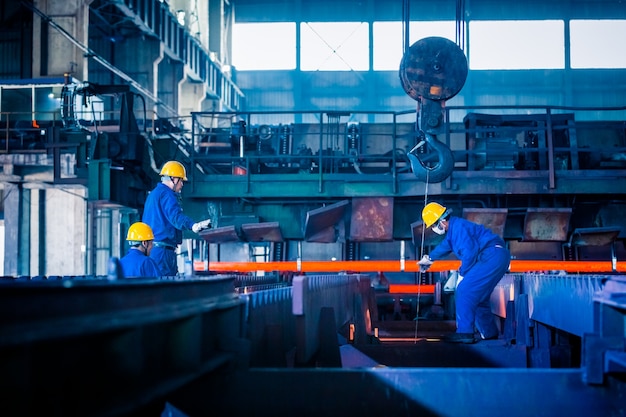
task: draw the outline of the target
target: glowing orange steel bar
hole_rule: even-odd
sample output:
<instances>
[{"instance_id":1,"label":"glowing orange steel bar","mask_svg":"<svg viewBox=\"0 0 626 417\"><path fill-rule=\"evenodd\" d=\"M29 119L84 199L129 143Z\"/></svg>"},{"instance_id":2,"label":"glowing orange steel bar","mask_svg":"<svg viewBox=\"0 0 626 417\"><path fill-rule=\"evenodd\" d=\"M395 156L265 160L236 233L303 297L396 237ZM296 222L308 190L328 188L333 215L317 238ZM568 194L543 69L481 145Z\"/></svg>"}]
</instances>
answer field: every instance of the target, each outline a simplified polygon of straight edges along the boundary
<instances>
[{"instance_id":1,"label":"glowing orange steel bar","mask_svg":"<svg viewBox=\"0 0 626 417\"><path fill-rule=\"evenodd\" d=\"M414 284L390 284L388 291L391 294L396 294L400 293L407 294L419 294L417 293L426 294L434 294L435 289L435 285L425 284L420 285Z\"/></svg>"},{"instance_id":2,"label":"glowing orange steel bar","mask_svg":"<svg viewBox=\"0 0 626 417\"><path fill-rule=\"evenodd\" d=\"M276 271L299 272L314 272L318 273L337 272L357 273L362 272L419 272L419 267L415 260L405 262L404 268L399 260L372 260L370 261L303 261L298 265L297 261L259 263L253 262L209 262L208 269L214 272L253 272L260 271L271 272ZM556 261L534 260L512 260L509 271L515 273L542 271L562 271L574 273L607 273L612 272L612 263L608 261ZM455 270L459 269L460 261L452 260L435 261L428 271L437 272ZM617 262L616 271L622 273L626 273L626 262Z\"/></svg>"}]
</instances>

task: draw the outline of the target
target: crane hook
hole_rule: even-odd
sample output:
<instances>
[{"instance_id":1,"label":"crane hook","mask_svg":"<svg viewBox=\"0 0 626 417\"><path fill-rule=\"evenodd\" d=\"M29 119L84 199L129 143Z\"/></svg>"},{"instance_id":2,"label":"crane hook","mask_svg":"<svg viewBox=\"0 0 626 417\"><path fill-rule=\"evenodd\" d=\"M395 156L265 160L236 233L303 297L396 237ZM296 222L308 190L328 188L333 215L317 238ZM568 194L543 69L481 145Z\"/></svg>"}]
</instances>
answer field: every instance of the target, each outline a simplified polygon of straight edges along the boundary
<instances>
[{"instance_id":1,"label":"crane hook","mask_svg":"<svg viewBox=\"0 0 626 417\"><path fill-rule=\"evenodd\" d=\"M407 154L412 170L418 179L425 182L441 182L451 175L454 168L454 155L448 146L436 139L436 135L442 131L442 111L445 101L453 97L463 88L468 72L468 67L465 55L458 45L447 39L439 37L427 37L416 42L406 50L400 64L399 76L403 88L408 95L419 103L418 119L422 121L424 131L418 129L418 144Z\"/></svg>"},{"instance_id":2,"label":"crane hook","mask_svg":"<svg viewBox=\"0 0 626 417\"><path fill-rule=\"evenodd\" d=\"M454 168L454 157L450 148L438 140L435 136L428 133L420 132L421 137L417 144L407 154L414 175L421 181L425 182L438 183L443 181L450 176ZM419 152L423 147L427 151Z\"/></svg>"}]
</instances>

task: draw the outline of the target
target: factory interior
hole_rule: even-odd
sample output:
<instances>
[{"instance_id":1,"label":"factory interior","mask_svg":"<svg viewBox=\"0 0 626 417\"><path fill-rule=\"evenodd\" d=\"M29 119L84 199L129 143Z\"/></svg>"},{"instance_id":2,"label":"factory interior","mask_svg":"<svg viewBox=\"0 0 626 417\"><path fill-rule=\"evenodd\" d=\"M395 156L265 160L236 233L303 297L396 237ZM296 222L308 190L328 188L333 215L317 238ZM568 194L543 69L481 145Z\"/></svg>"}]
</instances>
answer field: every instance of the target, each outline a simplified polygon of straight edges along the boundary
<instances>
[{"instance_id":1,"label":"factory interior","mask_svg":"<svg viewBox=\"0 0 626 417\"><path fill-rule=\"evenodd\" d=\"M619 0L18 0L0 2L0 415L7 416L430 416L626 416L626 53L626 2ZM485 227L499 237L510 254L509 266L487 300L499 335L470 343L446 343L445 337L456 330L460 258L451 254L423 268L418 262L446 239L425 222L424 208L438 202L453 216ZM179 198L184 214L197 221L210 219L210 229L184 231L176 251L177 275L125 277L119 263L129 250L129 228L143 219L145 204L169 160L183 163L187 178Z\"/></svg>"}]
</instances>

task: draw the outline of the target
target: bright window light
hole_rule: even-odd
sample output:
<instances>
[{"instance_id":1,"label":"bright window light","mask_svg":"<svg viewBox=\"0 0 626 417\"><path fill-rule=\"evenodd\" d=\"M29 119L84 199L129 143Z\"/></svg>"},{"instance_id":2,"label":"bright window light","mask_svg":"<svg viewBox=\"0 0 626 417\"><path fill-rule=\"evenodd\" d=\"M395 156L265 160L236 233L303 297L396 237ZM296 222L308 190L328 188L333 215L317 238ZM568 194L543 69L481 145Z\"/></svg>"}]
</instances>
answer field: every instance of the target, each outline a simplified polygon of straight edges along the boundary
<instances>
[{"instance_id":1,"label":"bright window light","mask_svg":"<svg viewBox=\"0 0 626 417\"><path fill-rule=\"evenodd\" d=\"M394 70L398 70L402 59L404 46L403 41L403 31L401 22L373 22L373 69L377 71ZM410 22L409 29L409 43L410 45L423 38L434 36L443 37L455 42L456 31L454 21L434 21L432 22Z\"/></svg>"},{"instance_id":2,"label":"bright window light","mask_svg":"<svg viewBox=\"0 0 626 417\"><path fill-rule=\"evenodd\" d=\"M238 70L293 70L296 66L296 49L295 22L285 23L242 23L233 25L233 40L232 63Z\"/></svg>"},{"instance_id":3,"label":"bright window light","mask_svg":"<svg viewBox=\"0 0 626 417\"><path fill-rule=\"evenodd\" d=\"M626 39L626 20L571 20L570 28L571 68L626 68L626 55L624 52L624 39Z\"/></svg>"},{"instance_id":4,"label":"bright window light","mask_svg":"<svg viewBox=\"0 0 626 417\"><path fill-rule=\"evenodd\" d=\"M539 21L469 21L469 65L472 70L528 69L564 69L564 22L560 20L543 20Z\"/></svg>"},{"instance_id":5,"label":"bright window light","mask_svg":"<svg viewBox=\"0 0 626 417\"><path fill-rule=\"evenodd\" d=\"M364 22L307 22L301 24L301 70L306 71L367 71L369 67L369 24Z\"/></svg>"}]
</instances>

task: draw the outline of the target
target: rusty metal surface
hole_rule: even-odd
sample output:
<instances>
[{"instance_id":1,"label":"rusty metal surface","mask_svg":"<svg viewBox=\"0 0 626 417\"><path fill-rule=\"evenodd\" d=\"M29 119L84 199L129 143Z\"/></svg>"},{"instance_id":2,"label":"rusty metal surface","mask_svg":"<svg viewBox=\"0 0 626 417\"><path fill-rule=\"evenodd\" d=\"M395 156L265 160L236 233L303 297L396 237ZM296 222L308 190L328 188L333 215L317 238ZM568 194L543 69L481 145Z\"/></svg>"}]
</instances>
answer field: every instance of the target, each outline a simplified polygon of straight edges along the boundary
<instances>
[{"instance_id":1,"label":"rusty metal surface","mask_svg":"<svg viewBox=\"0 0 626 417\"><path fill-rule=\"evenodd\" d=\"M242 224L241 229L247 241L252 242L282 242L284 239L278 222L265 222L263 223L256 223Z\"/></svg>"},{"instance_id":2,"label":"rusty metal surface","mask_svg":"<svg viewBox=\"0 0 626 417\"><path fill-rule=\"evenodd\" d=\"M620 227L621 231L619 236L620 240L626 238L626 216L623 215L626 213L626 203L621 203L617 201L613 203L601 206L594 221L596 225ZM606 181L612 184L615 190L620 189L619 186L611 181Z\"/></svg>"},{"instance_id":3,"label":"rusty metal surface","mask_svg":"<svg viewBox=\"0 0 626 417\"><path fill-rule=\"evenodd\" d=\"M309 211L306 216L304 236L305 241L309 242L330 243L336 242L340 236L345 235L345 216L347 208L350 203L347 199L337 203Z\"/></svg>"},{"instance_id":4,"label":"rusty metal surface","mask_svg":"<svg viewBox=\"0 0 626 417\"><path fill-rule=\"evenodd\" d=\"M567 241L567 237L569 228L569 223L572 212L572 208L528 208L525 217L523 241L558 241L563 242Z\"/></svg>"},{"instance_id":5,"label":"rusty metal surface","mask_svg":"<svg viewBox=\"0 0 626 417\"><path fill-rule=\"evenodd\" d=\"M462 50L453 42L445 38L437 37L426 37L412 44L401 60L400 71L400 78L402 86L407 94L412 98L416 100L422 97L432 100L447 100L455 96L462 89L468 74L468 66L466 58Z\"/></svg>"},{"instance_id":6,"label":"rusty metal surface","mask_svg":"<svg viewBox=\"0 0 626 417\"><path fill-rule=\"evenodd\" d=\"M465 219L485 226L493 232L501 237L503 237L506 221L508 213L508 209L504 208L463 208L463 217Z\"/></svg>"},{"instance_id":7,"label":"rusty metal surface","mask_svg":"<svg viewBox=\"0 0 626 417\"><path fill-rule=\"evenodd\" d=\"M563 254L562 243L558 242L546 242L540 241L536 242L520 241L509 241L508 244L512 259L521 260L563 260Z\"/></svg>"},{"instance_id":8,"label":"rusty metal surface","mask_svg":"<svg viewBox=\"0 0 626 417\"><path fill-rule=\"evenodd\" d=\"M617 227L598 227L594 228L577 228L572 233L569 244L573 246L606 246L614 243L621 231L621 228Z\"/></svg>"},{"instance_id":9,"label":"rusty metal surface","mask_svg":"<svg viewBox=\"0 0 626 417\"><path fill-rule=\"evenodd\" d=\"M357 242L378 241L393 241L393 220L394 198L353 198L350 226L350 240Z\"/></svg>"},{"instance_id":10,"label":"rusty metal surface","mask_svg":"<svg viewBox=\"0 0 626 417\"><path fill-rule=\"evenodd\" d=\"M234 225L226 226L213 229L209 229L205 231L200 232L199 235L206 241L210 243L220 243L237 242L241 241L241 240Z\"/></svg>"}]
</instances>

